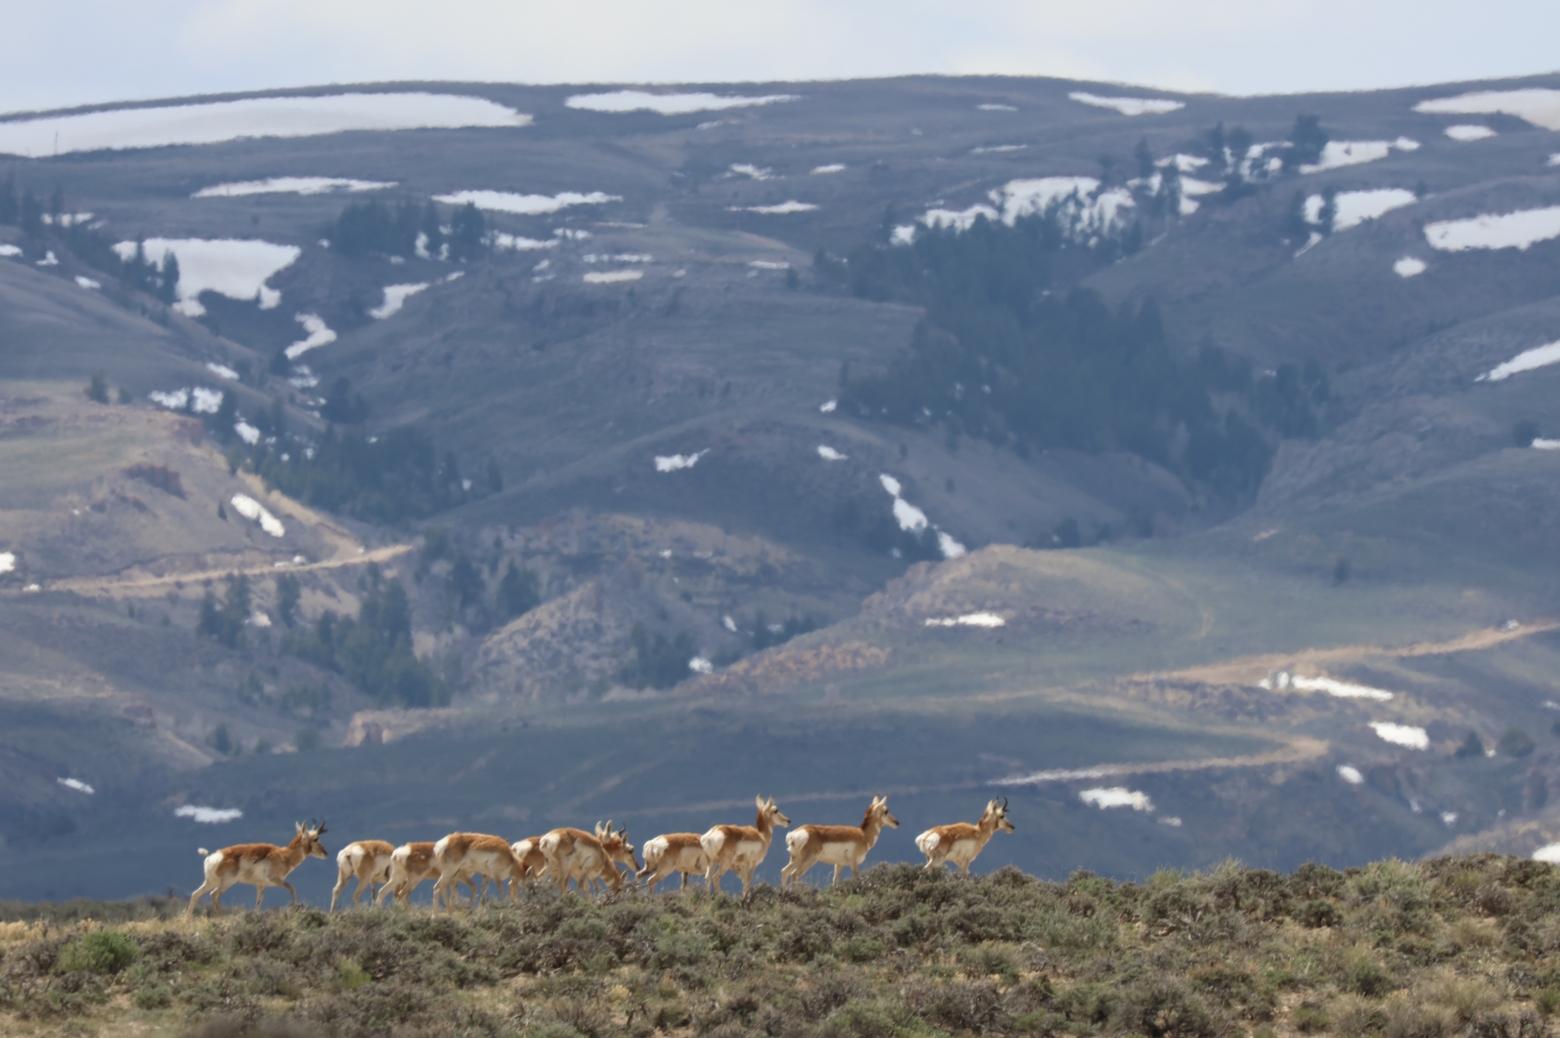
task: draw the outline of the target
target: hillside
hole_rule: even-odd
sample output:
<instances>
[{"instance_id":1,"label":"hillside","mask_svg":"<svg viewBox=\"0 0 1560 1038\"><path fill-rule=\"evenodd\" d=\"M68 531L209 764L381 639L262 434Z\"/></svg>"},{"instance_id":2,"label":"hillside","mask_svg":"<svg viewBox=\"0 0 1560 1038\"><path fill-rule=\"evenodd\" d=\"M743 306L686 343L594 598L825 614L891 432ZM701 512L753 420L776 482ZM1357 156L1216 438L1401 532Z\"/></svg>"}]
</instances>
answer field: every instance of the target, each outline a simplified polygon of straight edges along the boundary
<instances>
[{"instance_id":1,"label":"hillside","mask_svg":"<svg viewBox=\"0 0 1560 1038\"><path fill-rule=\"evenodd\" d=\"M996 859L1055 878L1082 866L1121 878L1239 858L1275 869L1476 848L1526 855L1560 841L1554 562L1560 433L1560 76L1358 93L1239 98L1037 78L981 77L664 87L401 83L178 99L0 119L0 897L132 896L163 889L195 845L321 813L398 840L474 825L510 834L612 815L635 826L697 826L760 789L821 815L885 789L914 814L962 814L970 797L1003 789L1035 820ZM1120 787L1155 810L1106 808L1084 794ZM107 846L123 865L112 877L94 867Z\"/></svg>"},{"instance_id":2,"label":"hillside","mask_svg":"<svg viewBox=\"0 0 1560 1038\"><path fill-rule=\"evenodd\" d=\"M761 887L749 905L726 896L629 893L603 901L540 892L522 907L490 906L443 917L421 908L359 911L331 916L313 909L190 921L170 917L178 901L0 907L0 1020L9 1034L188 1033L207 1035L478 1035L781 1034L808 1035L1065 1034L1190 1036L1257 1035L1547 1035L1560 1005L1560 979L1550 958L1560 883L1553 865L1489 856L1410 863L1384 861L1341 872L1314 864L1287 875L1227 864L1203 874L1156 873L1141 884L1116 883L1081 871L1063 882L1042 882L1010 868L970 881L905 866L879 866L837 888L784 893Z\"/></svg>"}]
</instances>

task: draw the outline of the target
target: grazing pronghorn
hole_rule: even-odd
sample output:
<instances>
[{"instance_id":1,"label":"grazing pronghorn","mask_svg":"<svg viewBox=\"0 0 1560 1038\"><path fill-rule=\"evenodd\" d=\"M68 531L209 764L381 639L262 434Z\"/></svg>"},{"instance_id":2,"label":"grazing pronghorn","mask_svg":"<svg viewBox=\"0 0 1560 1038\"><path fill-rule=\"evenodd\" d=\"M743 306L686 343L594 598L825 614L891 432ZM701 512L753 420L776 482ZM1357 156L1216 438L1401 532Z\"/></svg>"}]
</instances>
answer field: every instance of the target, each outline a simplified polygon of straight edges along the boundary
<instances>
[{"instance_id":1,"label":"grazing pronghorn","mask_svg":"<svg viewBox=\"0 0 1560 1038\"><path fill-rule=\"evenodd\" d=\"M700 834L684 832L659 835L646 842L642 847L643 867L635 874L638 879L648 879L647 888L653 895L657 883L670 877L674 872L681 875L679 890L685 889L690 875L703 876L709 866L709 860L702 847Z\"/></svg>"},{"instance_id":2,"label":"grazing pronghorn","mask_svg":"<svg viewBox=\"0 0 1560 1038\"><path fill-rule=\"evenodd\" d=\"M833 865L833 882L837 884L842 867L849 866L853 879L859 874L859 866L876 842L884 825L897 829L899 822L888 809L886 796L874 796L859 826L805 824L787 834L786 843L790 860L781 873L782 885L787 888L817 863Z\"/></svg>"},{"instance_id":3,"label":"grazing pronghorn","mask_svg":"<svg viewBox=\"0 0 1560 1038\"><path fill-rule=\"evenodd\" d=\"M436 907L443 896L446 910L450 907L448 893L450 885L463 877L481 876L500 888L506 880L511 881L509 893L512 901L517 892L514 882L522 878L522 866L507 841L500 837L475 833L458 832L447 835L434 844L433 858L440 874L433 891Z\"/></svg>"},{"instance_id":4,"label":"grazing pronghorn","mask_svg":"<svg viewBox=\"0 0 1560 1038\"><path fill-rule=\"evenodd\" d=\"M540 848L542 835L521 838L510 845L512 851L521 864L520 880L529 893L531 880L540 878L546 873L547 861Z\"/></svg>"},{"instance_id":5,"label":"grazing pronghorn","mask_svg":"<svg viewBox=\"0 0 1560 1038\"><path fill-rule=\"evenodd\" d=\"M258 843L233 845L214 852L199 847L198 851L204 858L204 882L191 894L187 914L192 915L198 900L209 892L214 912L221 913L221 895L236 884L253 884L256 888L256 910L261 907L265 890L271 886L280 886L288 891L295 906L298 902L298 894L286 877L308 857L328 858L328 853L319 838L327 830L322 820L319 824L295 822L295 835L286 846Z\"/></svg>"},{"instance_id":6,"label":"grazing pronghorn","mask_svg":"<svg viewBox=\"0 0 1560 1038\"><path fill-rule=\"evenodd\" d=\"M437 881L440 877L439 867L434 857L434 841L419 841L400 845L391 854L388 879L381 887L376 898L376 904L383 906L390 896L395 896L398 904L405 905L414 889L424 881L430 879ZM477 894L476 888L469 877L457 876L455 882L465 885L471 898L475 898Z\"/></svg>"},{"instance_id":7,"label":"grazing pronghorn","mask_svg":"<svg viewBox=\"0 0 1560 1038\"><path fill-rule=\"evenodd\" d=\"M773 798L755 797L757 812L754 827L726 824L716 825L699 837L700 844L709 861L705 874L707 891L718 891L721 876L727 871L736 871L742 880L744 899L750 894L752 874L767 854L776 825L787 827L791 820L780 812Z\"/></svg>"},{"instance_id":8,"label":"grazing pronghorn","mask_svg":"<svg viewBox=\"0 0 1560 1038\"><path fill-rule=\"evenodd\" d=\"M547 872L557 881L561 893L566 891L569 880L573 879L581 893L598 881L616 891L621 890L622 876L616 865L625 863L632 873L638 868L633 845L629 842L624 827L613 831L612 822L597 822L593 834L574 828L553 829L539 839L538 847L545 859Z\"/></svg>"},{"instance_id":9,"label":"grazing pronghorn","mask_svg":"<svg viewBox=\"0 0 1560 1038\"><path fill-rule=\"evenodd\" d=\"M338 877L331 894L330 911L335 911L340 895L350 880L356 878L356 883L351 899L353 906L358 905L362 894L373 884L383 884L388 881L394 845L382 840L360 840L346 845L337 855Z\"/></svg>"},{"instance_id":10,"label":"grazing pronghorn","mask_svg":"<svg viewBox=\"0 0 1560 1038\"><path fill-rule=\"evenodd\" d=\"M989 801L977 824L957 823L935 827L924 832L916 837L915 844L927 858L925 869L935 870L949 860L961 867L964 876L968 877L970 865L997 831L1014 832L1015 828L1007 818L1008 800L1004 798Z\"/></svg>"}]
</instances>

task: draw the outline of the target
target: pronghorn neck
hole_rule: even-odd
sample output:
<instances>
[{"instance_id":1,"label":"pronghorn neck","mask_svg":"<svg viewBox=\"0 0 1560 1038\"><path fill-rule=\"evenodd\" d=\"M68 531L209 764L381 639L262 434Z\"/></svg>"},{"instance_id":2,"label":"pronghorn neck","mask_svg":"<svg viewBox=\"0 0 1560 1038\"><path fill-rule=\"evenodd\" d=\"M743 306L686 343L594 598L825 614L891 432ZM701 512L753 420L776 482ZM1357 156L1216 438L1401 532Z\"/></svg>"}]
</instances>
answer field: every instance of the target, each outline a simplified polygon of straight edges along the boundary
<instances>
[{"instance_id":1,"label":"pronghorn neck","mask_svg":"<svg viewBox=\"0 0 1560 1038\"><path fill-rule=\"evenodd\" d=\"M282 858L289 873L300 865L305 856L303 838L302 834L296 834L282 849Z\"/></svg>"},{"instance_id":2,"label":"pronghorn neck","mask_svg":"<svg viewBox=\"0 0 1560 1038\"><path fill-rule=\"evenodd\" d=\"M772 841L773 831L773 824L769 812L761 809L757 813L755 827L766 849Z\"/></svg>"},{"instance_id":3,"label":"pronghorn neck","mask_svg":"<svg viewBox=\"0 0 1560 1038\"><path fill-rule=\"evenodd\" d=\"M983 848L995 834L998 824L998 815L988 812L981 817L976 826L977 832L977 844L979 848Z\"/></svg>"},{"instance_id":4,"label":"pronghorn neck","mask_svg":"<svg viewBox=\"0 0 1560 1038\"><path fill-rule=\"evenodd\" d=\"M875 844L884 826L884 822L881 813L869 811L860 826L866 846L870 850Z\"/></svg>"}]
</instances>

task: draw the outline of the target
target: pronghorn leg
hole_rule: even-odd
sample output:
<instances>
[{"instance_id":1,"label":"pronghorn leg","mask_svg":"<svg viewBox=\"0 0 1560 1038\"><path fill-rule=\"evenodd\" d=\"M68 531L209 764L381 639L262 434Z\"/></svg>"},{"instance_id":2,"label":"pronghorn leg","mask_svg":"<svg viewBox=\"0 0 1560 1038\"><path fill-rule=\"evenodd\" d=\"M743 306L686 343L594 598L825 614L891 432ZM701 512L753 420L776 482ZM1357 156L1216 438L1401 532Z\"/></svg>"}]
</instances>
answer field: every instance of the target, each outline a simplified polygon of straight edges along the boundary
<instances>
[{"instance_id":1,"label":"pronghorn leg","mask_svg":"<svg viewBox=\"0 0 1560 1038\"><path fill-rule=\"evenodd\" d=\"M449 910L447 894L449 885L447 873L441 875L435 883L432 894L433 908L437 912L441 907L441 901L445 911Z\"/></svg>"},{"instance_id":2,"label":"pronghorn leg","mask_svg":"<svg viewBox=\"0 0 1560 1038\"><path fill-rule=\"evenodd\" d=\"M859 863L851 863L851 878L854 880L859 878Z\"/></svg>"},{"instance_id":3,"label":"pronghorn leg","mask_svg":"<svg viewBox=\"0 0 1560 1038\"><path fill-rule=\"evenodd\" d=\"M212 893L217 889L216 885L207 879L201 885L190 897L186 915L193 915L198 901L203 896L207 894Z\"/></svg>"},{"instance_id":4,"label":"pronghorn leg","mask_svg":"<svg viewBox=\"0 0 1560 1038\"><path fill-rule=\"evenodd\" d=\"M837 885L842 867L838 864L833 865L833 875L831 881L831 886Z\"/></svg>"},{"instance_id":5,"label":"pronghorn leg","mask_svg":"<svg viewBox=\"0 0 1560 1038\"><path fill-rule=\"evenodd\" d=\"M328 911L332 913L336 910L339 896L346 886L353 873L345 871L338 872L338 878L332 890L330 903ZM361 881L359 878L359 884L358 889L361 890Z\"/></svg>"},{"instance_id":6,"label":"pronghorn leg","mask_svg":"<svg viewBox=\"0 0 1560 1038\"><path fill-rule=\"evenodd\" d=\"M257 912L262 910L264 893L267 886L263 883L255 883L256 891L255 909Z\"/></svg>"},{"instance_id":7,"label":"pronghorn leg","mask_svg":"<svg viewBox=\"0 0 1560 1038\"><path fill-rule=\"evenodd\" d=\"M289 907L300 907L301 904L296 890L289 880L283 880L280 885L288 891L291 899Z\"/></svg>"}]
</instances>

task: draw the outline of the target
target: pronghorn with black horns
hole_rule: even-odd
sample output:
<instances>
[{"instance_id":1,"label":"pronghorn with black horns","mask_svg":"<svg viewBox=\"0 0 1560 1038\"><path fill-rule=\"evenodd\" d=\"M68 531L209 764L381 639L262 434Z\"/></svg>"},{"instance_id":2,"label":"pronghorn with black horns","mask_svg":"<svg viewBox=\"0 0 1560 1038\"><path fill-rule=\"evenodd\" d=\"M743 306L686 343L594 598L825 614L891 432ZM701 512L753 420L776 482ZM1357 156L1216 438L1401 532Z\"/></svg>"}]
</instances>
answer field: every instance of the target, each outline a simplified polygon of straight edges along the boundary
<instances>
[{"instance_id":1,"label":"pronghorn with black horns","mask_svg":"<svg viewBox=\"0 0 1560 1038\"><path fill-rule=\"evenodd\" d=\"M721 876L728 871L736 871L741 878L743 898L750 894L752 874L767 855L776 826L785 827L790 826L790 819L780 812L773 797L755 797L756 818L754 826L724 824L715 826L700 836L700 844L710 862L705 873L707 891L718 891Z\"/></svg>"},{"instance_id":2,"label":"pronghorn with black horns","mask_svg":"<svg viewBox=\"0 0 1560 1038\"><path fill-rule=\"evenodd\" d=\"M790 860L781 872L782 886L787 888L819 862L833 866L833 883L837 883L842 867L849 867L853 879L859 874L859 866L876 842L884 826L897 828L900 822L888 809L887 796L873 796L860 826L804 824L791 832L785 837Z\"/></svg>"},{"instance_id":3,"label":"pronghorn with black horns","mask_svg":"<svg viewBox=\"0 0 1560 1038\"><path fill-rule=\"evenodd\" d=\"M977 824L955 823L932 828L916 836L916 847L927 857L925 868L933 871L950 861L959 866L964 876L968 877L970 865L997 831L1015 832L1015 827L1007 818L1008 800L1004 798L990 800Z\"/></svg>"},{"instance_id":4,"label":"pronghorn with black horns","mask_svg":"<svg viewBox=\"0 0 1560 1038\"><path fill-rule=\"evenodd\" d=\"M612 820L596 823L593 834L574 828L553 829L541 837L538 848L545 859L547 873L557 881L560 893L565 892L569 881L574 880L580 892L584 893L597 881L615 892L622 888L622 875L616 865L625 864L630 872L635 872L639 866L634 856L635 848L628 840L625 828L613 829Z\"/></svg>"},{"instance_id":5,"label":"pronghorn with black horns","mask_svg":"<svg viewBox=\"0 0 1560 1038\"><path fill-rule=\"evenodd\" d=\"M499 887L510 880L509 899L514 902L518 893L518 882L523 879L523 868L507 840L497 836L476 833L459 832L449 834L434 843L432 860L440 873L434 888L434 904L450 909L450 886L462 878L481 876Z\"/></svg>"},{"instance_id":6,"label":"pronghorn with black horns","mask_svg":"<svg viewBox=\"0 0 1560 1038\"><path fill-rule=\"evenodd\" d=\"M352 906L357 906L364 891L374 884L382 885L388 881L391 867L391 856L395 848L390 842L379 840L360 840L348 844L337 853L338 877L332 891L329 911L334 912L341 894L351 879L356 878L356 884L351 897Z\"/></svg>"},{"instance_id":7,"label":"pronghorn with black horns","mask_svg":"<svg viewBox=\"0 0 1560 1038\"><path fill-rule=\"evenodd\" d=\"M326 830L324 822L295 823L295 835L286 846L261 843L231 845L212 853L201 847L197 850L204 858L204 881L190 897L187 914L193 915L198 899L210 893L213 912L221 913L221 895L236 884L253 884L256 889L256 909L261 908L265 890L273 885L285 888L291 896L293 906L298 904L298 894L287 878L307 857L329 858L320 838Z\"/></svg>"},{"instance_id":8,"label":"pronghorn with black horns","mask_svg":"<svg viewBox=\"0 0 1560 1038\"><path fill-rule=\"evenodd\" d=\"M642 848L643 866L636 875L637 879L647 880L647 891L653 894L658 883L676 873L681 875L679 890L685 889L689 875L704 876L709 866L709 860L700 842L701 838L698 833L682 832L662 834L646 841Z\"/></svg>"}]
</instances>

